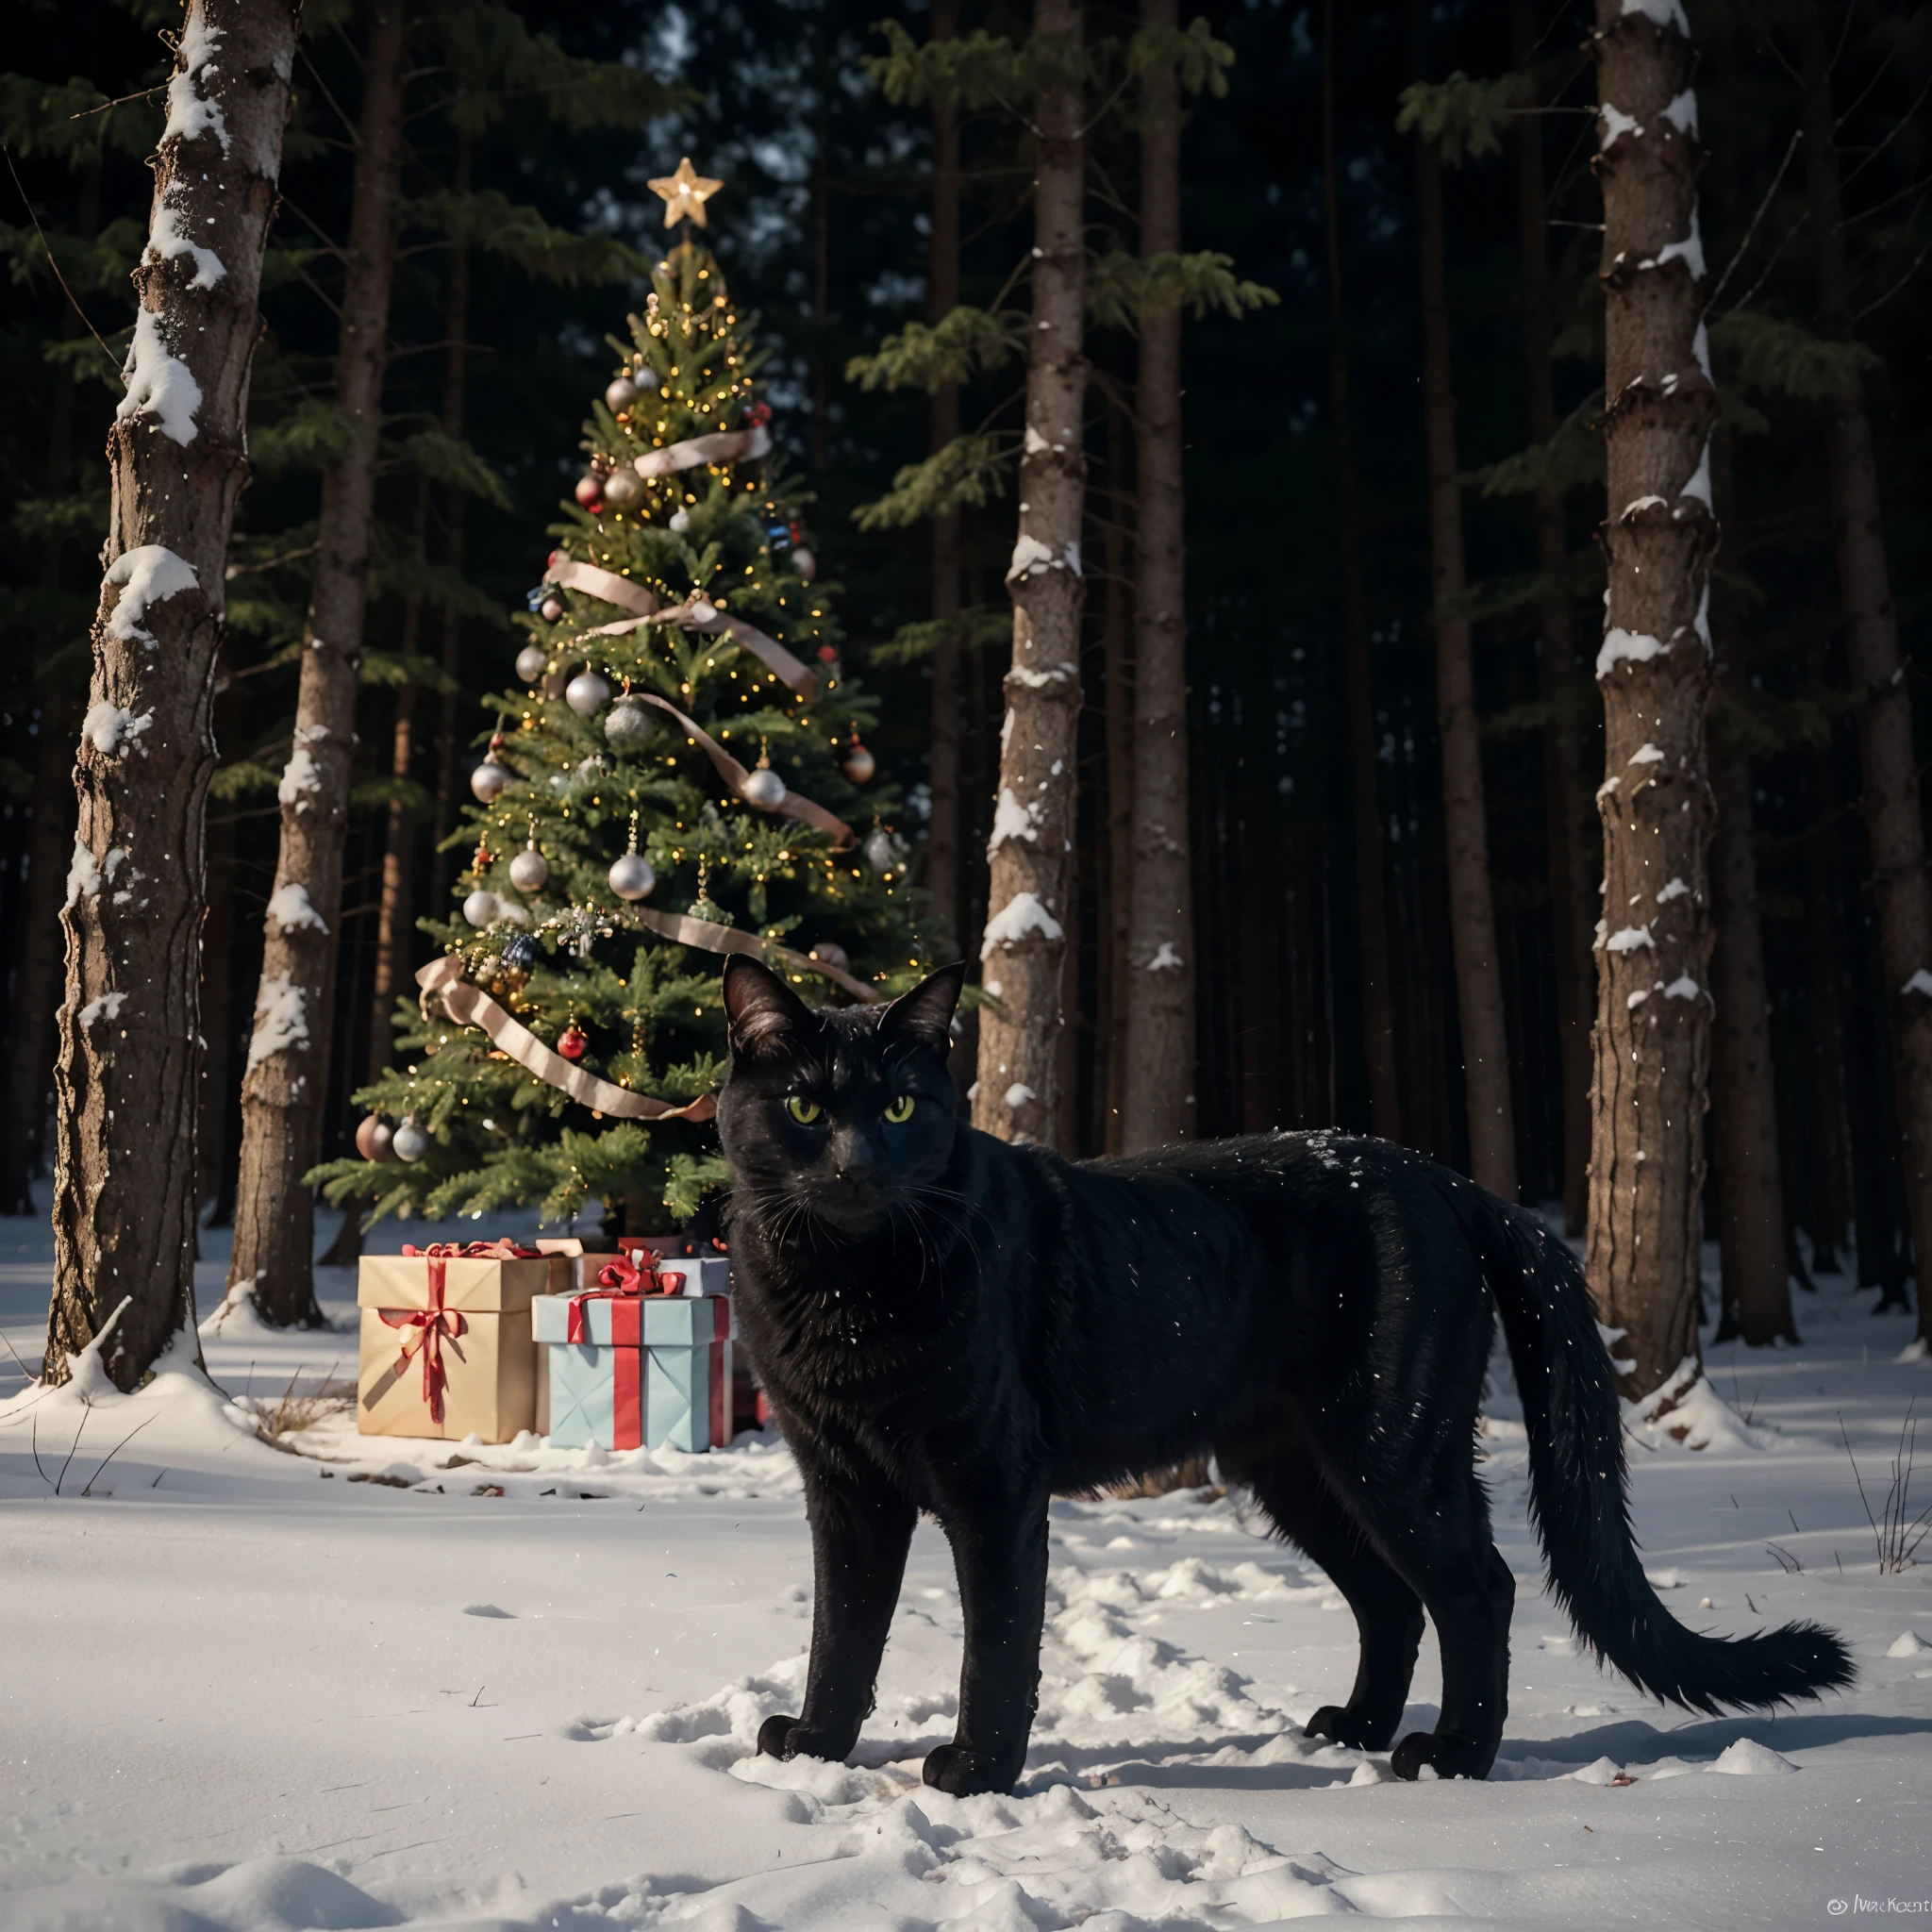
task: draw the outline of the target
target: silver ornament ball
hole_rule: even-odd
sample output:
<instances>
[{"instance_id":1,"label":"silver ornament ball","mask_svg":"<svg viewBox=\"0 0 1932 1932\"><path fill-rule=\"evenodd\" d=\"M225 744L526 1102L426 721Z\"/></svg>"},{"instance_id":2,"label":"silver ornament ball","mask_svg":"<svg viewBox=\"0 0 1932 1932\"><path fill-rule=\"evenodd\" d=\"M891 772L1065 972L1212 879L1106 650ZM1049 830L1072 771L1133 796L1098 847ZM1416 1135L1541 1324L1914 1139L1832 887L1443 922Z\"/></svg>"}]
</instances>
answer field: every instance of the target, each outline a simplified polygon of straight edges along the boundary
<instances>
[{"instance_id":1,"label":"silver ornament ball","mask_svg":"<svg viewBox=\"0 0 1932 1932\"><path fill-rule=\"evenodd\" d=\"M477 766L472 773L471 788L475 798L486 806L493 803L512 781L513 774L491 758Z\"/></svg>"},{"instance_id":2,"label":"silver ornament ball","mask_svg":"<svg viewBox=\"0 0 1932 1932\"><path fill-rule=\"evenodd\" d=\"M681 507L668 518L668 526L673 533L682 534L688 530L690 524L690 517L687 509Z\"/></svg>"},{"instance_id":3,"label":"silver ornament ball","mask_svg":"<svg viewBox=\"0 0 1932 1932\"><path fill-rule=\"evenodd\" d=\"M822 941L812 947L808 956L813 961L841 972L849 972L851 962L846 950L837 942Z\"/></svg>"},{"instance_id":4,"label":"silver ornament ball","mask_svg":"<svg viewBox=\"0 0 1932 1932\"><path fill-rule=\"evenodd\" d=\"M541 891L549 879L550 868L547 859L533 846L518 853L511 861L509 871L510 881L522 891L534 893Z\"/></svg>"},{"instance_id":5,"label":"silver ornament ball","mask_svg":"<svg viewBox=\"0 0 1932 1932\"><path fill-rule=\"evenodd\" d=\"M634 751L649 744L658 736L661 727L658 714L653 708L625 697L615 705L605 720L605 736L611 746L621 752Z\"/></svg>"},{"instance_id":6,"label":"silver ornament ball","mask_svg":"<svg viewBox=\"0 0 1932 1932\"><path fill-rule=\"evenodd\" d=\"M543 674L547 666L548 657L542 646L533 642L522 648L515 660L515 670L518 676L526 683L535 683Z\"/></svg>"},{"instance_id":7,"label":"silver ornament ball","mask_svg":"<svg viewBox=\"0 0 1932 1932\"><path fill-rule=\"evenodd\" d=\"M391 1143L392 1152L401 1160L413 1163L423 1159L431 1146L431 1138L412 1115L404 1121L394 1131Z\"/></svg>"},{"instance_id":8,"label":"silver ornament ball","mask_svg":"<svg viewBox=\"0 0 1932 1932\"><path fill-rule=\"evenodd\" d=\"M747 802L760 809L769 811L776 808L786 797L786 787L778 774L768 767L759 767L747 774L743 788L743 795Z\"/></svg>"},{"instance_id":9,"label":"silver ornament ball","mask_svg":"<svg viewBox=\"0 0 1932 1932\"><path fill-rule=\"evenodd\" d=\"M844 774L852 783L861 785L869 782L875 774L876 764L874 755L861 743L854 742L843 764Z\"/></svg>"},{"instance_id":10,"label":"silver ornament ball","mask_svg":"<svg viewBox=\"0 0 1932 1932\"><path fill-rule=\"evenodd\" d=\"M609 701L610 687L607 679L595 671L587 668L570 680L565 691L566 702L575 712L583 717L592 716Z\"/></svg>"},{"instance_id":11,"label":"silver ornament ball","mask_svg":"<svg viewBox=\"0 0 1932 1932\"><path fill-rule=\"evenodd\" d=\"M606 503L620 508L627 506L642 494L643 484L635 471L627 468L619 468L606 479L604 492Z\"/></svg>"},{"instance_id":12,"label":"silver ornament ball","mask_svg":"<svg viewBox=\"0 0 1932 1932\"><path fill-rule=\"evenodd\" d=\"M882 827L877 827L864 841L863 852L866 862L874 872L883 874L899 869L899 855L896 841Z\"/></svg>"},{"instance_id":13,"label":"silver ornament ball","mask_svg":"<svg viewBox=\"0 0 1932 1932\"><path fill-rule=\"evenodd\" d=\"M813 582L817 574L817 562L814 553L807 546L801 544L793 547L791 554L791 566L796 575L807 583Z\"/></svg>"},{"instance_id":14,"label":"silver ornament ball","mask_svg":"<svg viewBox=\"0 0 1932 1932\"><path fill-rule=\"evenodd\" d=\"M479 930L488 927L499 915L499 905L495 894L488 890L479 888L469 894L464 901L463 913L467 923Z\"/></svg>"},{"instance_id":15,"label":"silver ornament ball","mask_svg":"<svg viewBox=\"0 0 1932 1932\"><path fill-rule=\"evenodd\" d=\"M610 868L608 877L611 888L621 899L630 903L641 900L649 895L656 884L656 874L648 859L641 854L633 852L619 858Z\"/></svg>"},{"instance_id":16,"label":"silver ornament ball","mask_svg":"<svg viewBox=\"0 0 1932 1932\"><path fill-rule=\"evenodd\" d=\"M604 401L613 415L625 412L636 402L639 392L637 385L627 375L619 375L608 384L604 393Z\"/></svg>"}]
</instances>

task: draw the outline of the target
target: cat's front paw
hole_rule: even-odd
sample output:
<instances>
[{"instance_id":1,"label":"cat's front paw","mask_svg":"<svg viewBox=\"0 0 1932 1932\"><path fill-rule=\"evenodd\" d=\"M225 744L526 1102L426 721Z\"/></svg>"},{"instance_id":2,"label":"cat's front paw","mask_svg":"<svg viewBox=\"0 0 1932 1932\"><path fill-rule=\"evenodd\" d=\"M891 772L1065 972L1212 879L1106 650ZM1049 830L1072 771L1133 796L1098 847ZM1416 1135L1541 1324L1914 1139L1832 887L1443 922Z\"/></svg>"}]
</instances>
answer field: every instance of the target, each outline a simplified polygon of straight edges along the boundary
<instances>
[{"instance_id":1,"label":"cat's front paw","mask_svg":"<svg viewBox=\"0 0 1932 1932\"><path fill-rule=\"evenodd\" d=\"M955 1744L943 1744L931 1751L924 1760L923 1776L925 1784L951 1795L959 1796L1009 1792L1019 1777L1019 1767Z\"/></svg>"},{"instance_id":2,"label":"cat's front paw","mask_svg":"<svg viewBox=\"0 0 1932 1932\"><path fill-rule=\"evenodd\" d=\"M1391 1755L1391 1769L1399 1779L1417 1780L1425 1765L1440 1778L1486 1779L1497 1754L1497 1744L1454 1733L1414 1732L1404 1738Z\"/></svg>"},{"instance_id":3,"label":"cat's front paw","mask_svg":"<svg viewBox=\"0 0 1932 1932\"><path fill-rule=\"evenodd\" d=\"M1317 1709L1305 1727L1305 1736L1322 1738L1350 1748L1366 1751L1386 1750L1393 1737L1397 1720L1392 1717L1384 1721L1341 1707L1330 1706Z\"/></svg>"},{"instance_id":4,"label":"cat's front paw","mask_svg":"<svg viewBox=\"0 0 1932 1932\"><path fill-rule=\"evenodd\" d=\"M757 1753L785 1759L804 1756L835 1761L842 1760L848 1754L854 1740L836 1739L818 1727L804 1723L791 1715L774 1715L763 1722L757 1740Z\"/></svg>"}]
</instances>

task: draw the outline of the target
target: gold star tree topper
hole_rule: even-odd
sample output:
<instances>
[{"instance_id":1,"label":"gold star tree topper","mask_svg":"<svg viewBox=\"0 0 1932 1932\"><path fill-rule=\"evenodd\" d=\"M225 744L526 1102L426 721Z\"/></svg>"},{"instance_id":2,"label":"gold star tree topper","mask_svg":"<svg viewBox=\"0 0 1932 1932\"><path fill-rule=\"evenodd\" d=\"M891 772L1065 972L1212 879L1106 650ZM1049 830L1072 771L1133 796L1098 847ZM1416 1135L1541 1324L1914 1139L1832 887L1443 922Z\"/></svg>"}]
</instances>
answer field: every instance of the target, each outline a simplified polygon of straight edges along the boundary
<instances>
[{"instance_id":1,"label":"gold star tree topper","mask_svg":"<svg viewBox=\"0 0 1932 1932\"><path fill-rule=\"evenodd\" d=\"M723 187L723 181L696 175L689 157L684 157L674 175L650 179L648 186L666 202L665 226L669 228L687 216L701 227L708 226L704 203Z\"/></svg>"}]
</instances>

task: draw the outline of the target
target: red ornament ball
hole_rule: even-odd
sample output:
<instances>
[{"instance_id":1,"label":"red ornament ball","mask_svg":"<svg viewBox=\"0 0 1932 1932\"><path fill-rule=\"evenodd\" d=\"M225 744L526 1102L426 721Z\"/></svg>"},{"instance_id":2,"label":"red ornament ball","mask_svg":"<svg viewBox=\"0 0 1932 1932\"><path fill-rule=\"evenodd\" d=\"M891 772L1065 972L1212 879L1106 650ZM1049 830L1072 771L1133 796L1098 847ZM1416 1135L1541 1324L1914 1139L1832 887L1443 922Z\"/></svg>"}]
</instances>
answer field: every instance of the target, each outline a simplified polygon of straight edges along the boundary
<instances>
[{"instance_id":1,"label":"red ornament ball","mask_svg":"<svg viewBox=\"0 0 1932 1932\"><path fill-rule=\"evenodd\" d=\"M822 644L817 651L817 656L820 660L828 664L836 661L838 654L836 648L829 644Z\"/></svg>"},{"instance_id":2,"label":"red ornament ball","mask_svg":"<svg viewBox=\"0 0 1932 1932\"><path fill-rule=\"evenodd\" d=\"M580 506L593 512L601 511L603 505L603 482L596 475L587 475L578 481L574 492L575 500Z\"/></svg>"},{"instance_id":3,"label":"red ornament ball","mask_svg":"<svg viewBox=\"0 0 1932 1932\"><path fill-rule=\"evenodd\" d=\"M557 1040L557 1050L561 1056L573 1061L580 1059L587 1050L589 1042L587 1037L573 1024Z\"/></svg>"}]
</instances>

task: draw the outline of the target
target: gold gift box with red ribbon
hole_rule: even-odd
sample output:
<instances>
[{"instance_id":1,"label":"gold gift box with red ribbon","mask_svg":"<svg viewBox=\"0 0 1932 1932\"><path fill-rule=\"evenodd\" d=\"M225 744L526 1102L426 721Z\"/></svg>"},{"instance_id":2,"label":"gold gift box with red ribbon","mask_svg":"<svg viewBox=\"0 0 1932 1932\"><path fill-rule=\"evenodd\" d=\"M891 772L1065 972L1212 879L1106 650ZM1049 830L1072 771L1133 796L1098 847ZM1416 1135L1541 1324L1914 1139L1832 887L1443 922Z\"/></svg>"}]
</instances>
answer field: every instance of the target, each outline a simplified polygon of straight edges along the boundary
<instances>
[{"instance_id":1,"label":"gold gift box with red ribbon","mask_svg":"<svg viewBox=\"0 0 1932 1932\"><path fill-rule=\"evenodd\" d=\"M358 1273L360 1319L358 1424L363 1434L506 1442L536 1425L537 1361L531 1332L531 1301L565 1287L563 1260L505 1241L405 1248L400 1257L363 1257Z\"/></svg>"}]
</instances>

